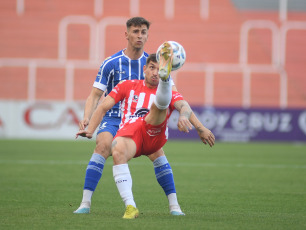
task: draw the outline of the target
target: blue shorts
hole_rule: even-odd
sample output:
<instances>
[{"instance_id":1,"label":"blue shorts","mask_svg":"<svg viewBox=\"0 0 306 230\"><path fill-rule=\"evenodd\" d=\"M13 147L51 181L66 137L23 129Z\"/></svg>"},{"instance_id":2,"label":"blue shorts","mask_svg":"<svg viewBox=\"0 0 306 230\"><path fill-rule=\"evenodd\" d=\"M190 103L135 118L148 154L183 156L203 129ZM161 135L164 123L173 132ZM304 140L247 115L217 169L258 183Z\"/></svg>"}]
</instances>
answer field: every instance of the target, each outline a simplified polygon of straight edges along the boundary
<instances>
[{"instance_id":1,"label":"blue shorts","mask_svg":"<svg viewBox=\"0 0 306 230\"><path fill-rule=\"evenodd\" d=\"M121 117L104 117L100 124L98 128L97 135L102 132L107 132L111 133L114 138L119 128L120 123L121 121Z\"/></svg>"}]
</instances>

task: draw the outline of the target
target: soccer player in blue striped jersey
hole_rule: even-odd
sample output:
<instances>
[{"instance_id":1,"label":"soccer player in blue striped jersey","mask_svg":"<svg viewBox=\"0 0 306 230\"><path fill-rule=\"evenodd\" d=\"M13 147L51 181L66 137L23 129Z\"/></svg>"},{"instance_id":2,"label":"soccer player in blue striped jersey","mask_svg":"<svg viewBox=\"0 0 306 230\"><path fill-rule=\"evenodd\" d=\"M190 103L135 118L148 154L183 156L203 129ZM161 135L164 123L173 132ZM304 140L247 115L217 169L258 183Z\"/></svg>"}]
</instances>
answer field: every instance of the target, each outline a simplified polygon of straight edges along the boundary
<instances>
[{"instance_id":1,"label":"soccer player in blue striped jersey","mask_svg":"<svg viewBox=\"0 0 306 230\"><path fill-rule=\"evenodd\" d=\"M89 121L103 94L107 95L120 81L125 80L139 79L140 80L144 79L143 70L148 54L144 52L144 46L147 41L150 24L147 20L141 17L136 17L129 19L126 23L126 29L125 36L127 40L127 48L122 50L108 58L102 63L90 94L86 101L83 120L79 124L80 130L84 130L89 123ZM74 213L89 213L91 205L91 198L102 175L105 162L111 153L111 145L113 138L116 134L121 120L121 114L117 103L112 109L108 111L104 118L99 126L96 139L96 146L86 169L85 181L83 189L83 197L80 206ZM186 215L182 212L178 203L177 198L172 169L162 149L148 156L153 163L155 173L157 181L163 189L168 199L170 212L173 215ZM177 90L173 84L173 90Z\"/></svg>"},{"instance_id":2,"label":"soccer player in blue striped jersey","mask_svg":"<svg viewBox=\"0 0 306 230\"><path fill-rule=\"evenodd\" d=\"M121 80L135 80L133 79L144 80L143 70L143 66L145 65L148 54L144 52L138 60L133 60L128 57L125 53L126 49L120 51L112 56L106 59L101 66L93 86L94 87L106 92L105 97ZM119 110L119 106L117 103L111 110L107 112L106 117L120 117L121 115ZM106 76L108 77L103 77L102 75Z\"/></svg>"}]
</instances>

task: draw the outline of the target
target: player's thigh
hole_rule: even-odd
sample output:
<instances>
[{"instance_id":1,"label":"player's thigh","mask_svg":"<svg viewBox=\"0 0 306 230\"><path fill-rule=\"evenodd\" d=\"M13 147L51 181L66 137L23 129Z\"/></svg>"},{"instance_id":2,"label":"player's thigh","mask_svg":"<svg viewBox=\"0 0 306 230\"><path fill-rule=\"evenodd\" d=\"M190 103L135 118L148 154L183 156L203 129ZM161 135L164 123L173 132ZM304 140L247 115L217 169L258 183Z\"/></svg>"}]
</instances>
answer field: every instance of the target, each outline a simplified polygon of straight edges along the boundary
<instances>
[{"instance_id":1,"label":"player's thigh","mask_svg":"<svg viewBox=\"0 0 306 230\"><path fill-rule=\"evenodd\" d=\"M167 116L167 109L163 110L158 109L154 103L153 103L151 107L149 112L145 118L145 122L148 124L155 125L159 125L165 121Z\"/></svg>"},{"instance_id":2,"label":"player's thigh","mask_svg":"<svg viewBox=\"0 0 306 230\"><path fill-rule=\"evenodd\" d=\"M148 157L152 162L158 158L162 156L165 156L163 149L162 148L160 149L154 153L149 155L148 156Z\"/></svg>"},{"instance_id":3,"label":"player's thigh","mask_svg":"<svg viewBox=\"0 0 306 230\"><path fill-rule=\"evenodd\" d=\"M117 117L104 117L100 124L97 132L95 152L103 156L105 159L111 155L111 145L113 138L116 134L118 130L121 119Z\"/></svg>"},{"instance_id":4,"label":"player's thigh","mask_svg":"<svg viewBox=\"0 0 306 230\"><path fill-rule=\"evenodd\" d=\"M119 137L121 136L114 138L112 145L112 155L113 157L114 165L123 164L127 163L127 162L135 156L136 152L136 145L134 141L131 138L127 137Z\"/></svg>"},{"instance_id":5,"label":"player's thigh","mask_svg":"<svg viewBox=\"0 0 306 230\"><path fill-rule=\"evenodd\" d=\"M96 138L96 146L94 151L99 154L103 156L106 160L111 154L111 146L113 138L113 135L109 132L101 132Z\"/></svg>"}]
</instances>

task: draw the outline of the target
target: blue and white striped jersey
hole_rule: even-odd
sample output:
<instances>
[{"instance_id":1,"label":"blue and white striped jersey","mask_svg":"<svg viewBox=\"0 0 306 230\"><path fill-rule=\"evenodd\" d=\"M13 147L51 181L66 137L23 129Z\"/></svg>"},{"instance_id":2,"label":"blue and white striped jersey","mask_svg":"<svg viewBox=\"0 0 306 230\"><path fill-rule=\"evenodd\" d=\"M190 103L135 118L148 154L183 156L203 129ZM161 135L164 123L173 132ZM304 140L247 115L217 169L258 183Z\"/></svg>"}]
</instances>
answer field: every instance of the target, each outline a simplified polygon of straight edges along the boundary
<instances>
[{"instance_id":1,"label":"blue and white striped jersey","mask_svg":"<svg viewBox=\"0 0 306 230\"><path fill-rule=\"evenodd\" d=\"M94 87L106 92L106 96L121 80L133 80L135 79L144 80L143 67L146 63L146 60L149 55L145 51L143 54L138 60L132 60L124 54L124 50L122 50L117 53L105 59L100 68L93 86ZM120 117L121 115L119 109L119 102L112 109L107 112L105 116L112 117Z\"/></svg>"}]
</instances>

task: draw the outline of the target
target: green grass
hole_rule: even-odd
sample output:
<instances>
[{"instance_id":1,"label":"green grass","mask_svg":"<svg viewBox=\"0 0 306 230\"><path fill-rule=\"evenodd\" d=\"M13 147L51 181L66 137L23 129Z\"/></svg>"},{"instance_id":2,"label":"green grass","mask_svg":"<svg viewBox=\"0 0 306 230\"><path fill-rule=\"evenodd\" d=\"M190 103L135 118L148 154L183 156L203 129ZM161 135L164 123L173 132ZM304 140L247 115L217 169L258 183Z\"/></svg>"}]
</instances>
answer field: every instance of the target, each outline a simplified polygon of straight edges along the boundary
<instances>
[{"instance_id":1,"label":"green grass","mask_svg":"<svg viewBox=\"0 0 306 230\"><path fill-rule=\"evenodd\" d=\"M0 229L163 229L261 229L306 229L306 145L286 143L254 143L248 144L226 143L217 143L212 149L198 142L179 142L169 141L164 148L174 173L179 202L186 216L182 217L169 216L167 200L162 190L156 181L152 164L146 157L134 158L129 164L133 179L133 185L134 197L141 214L139 218L134 220L122 220L124 207L112 177L112 158L107 161L102 178L93 197L91 215L76 215L71 213L78 207L81 200L85 170L95 144L94 141L43 141L21 140L0 140Z\"/></svg>"}]
</instances>

